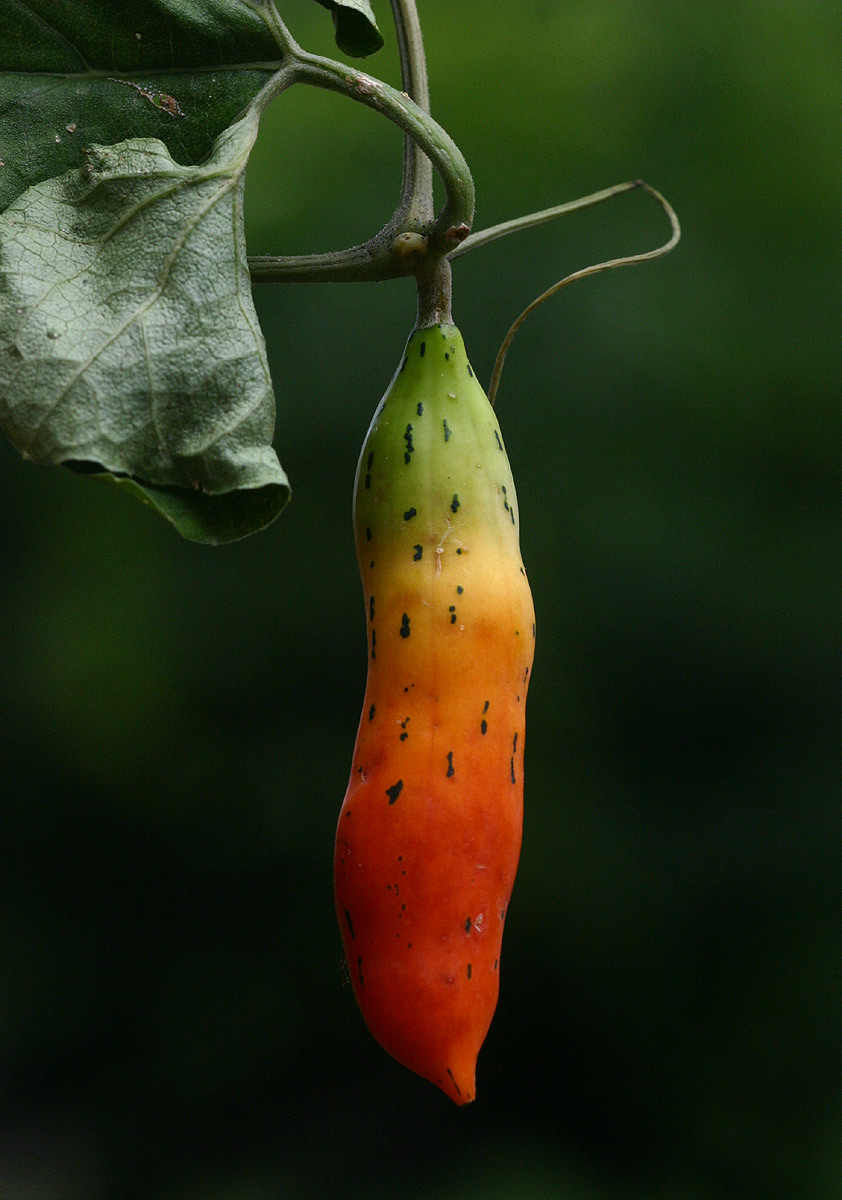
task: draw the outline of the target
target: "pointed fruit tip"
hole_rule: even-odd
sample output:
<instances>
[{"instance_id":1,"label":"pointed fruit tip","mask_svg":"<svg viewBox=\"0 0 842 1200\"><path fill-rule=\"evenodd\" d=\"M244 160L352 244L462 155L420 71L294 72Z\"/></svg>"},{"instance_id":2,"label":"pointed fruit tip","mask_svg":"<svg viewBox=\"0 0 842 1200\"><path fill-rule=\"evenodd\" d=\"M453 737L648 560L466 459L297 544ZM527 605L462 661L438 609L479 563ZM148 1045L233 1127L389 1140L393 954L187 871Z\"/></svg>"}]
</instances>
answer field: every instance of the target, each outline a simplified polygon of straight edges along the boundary
<instances>
[{"instance_id":1,"label":"pointed fruit tip","mask_svg":"<svg viewBox=\"0 0 842 1200\"><path fill-rule=\"evenodd\" d=\"M460 1107L467 1105L473 1102L476 1096L475 1072L476 1068L476 1054L460 1063L453 1061L453 1065L447 1067L444 1076L435 1080L437 1084L444 1093Z\"/></svg>"}]
</instances>

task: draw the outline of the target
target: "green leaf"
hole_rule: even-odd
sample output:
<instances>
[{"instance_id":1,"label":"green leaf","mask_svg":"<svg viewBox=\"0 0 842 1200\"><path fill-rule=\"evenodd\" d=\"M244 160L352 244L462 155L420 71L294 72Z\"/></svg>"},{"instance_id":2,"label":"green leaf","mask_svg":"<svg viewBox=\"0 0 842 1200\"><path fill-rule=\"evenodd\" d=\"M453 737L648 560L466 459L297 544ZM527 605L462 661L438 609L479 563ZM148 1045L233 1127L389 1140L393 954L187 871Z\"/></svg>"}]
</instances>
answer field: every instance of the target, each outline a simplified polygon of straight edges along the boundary
<instances>
[{"instance_id":1,"label":"green leaf","mask_svg":"<svg viewBox=\"0 0 842 1200\"><path fill-rule=\"evenodd\" d=\"M338 47L347 55L353 57L366 57L381 49L384 41L376 22L369 0L317 0L322 6L332 11Z\"/></svg>"},{"instance_id":2,"label":"green leaf","mask_svg":"<svg viewBox=\"0 0 842 1200\"><path fill-rule=\"evenodd\" d=\"M208 155L217 136L238 117L279 64L280 50L257 10L242 0L134 0L126 5L109 0L0 0L0 212L27 187L80 165L86 145L111 144L133 137L159 137L179 162L198 163Z\"/></svg>"},{"instance_id":3,"label":"green leaf","mask_svg":"<svg viewBox=\"0 0 842 1200\"><path fill-rule=\"evenodd\" d=\"M243 489L220 496L209 496L202 493L189 493L181 489L155 488L145 486L135 480L103 474L95 474L95 478L114 485L147 505L171 523L184 538L212 545L227 543L263 529L274 520L289 495L289 488L284 484L269 484L259 488Z\"/></svg>"},{"instance_id":4,"label":"green leaf","mask_svg":"<svg viewBox=\"0 0 842 1200\"><path fill-rule=\"evenodd\" d=\"M280 63L281 52L257 4L246 0L134 0L130 6L107 0L0 0L0 214L0 326L0 420L23 454L110 479L151 505L188 537L207 542L226 541L260 528L279 513L290 491L271 445L274 407L262 338L252 304L243 237L242 198L245 163L257 130L254 120L237 120Z\"/></svg>"},{"instance_id":5,"label":"green leaf","mask_svg":"<svg viewBox=\"0 0 842 1200\"><path fill-rule=\"evenodd\" d=\"M253 306L243 230L244 169L257 132L257 117L251 113L219 135L210 158L197 167L178 164L160 139L131 138L113 146L88 146L82 167L29 188L0 217L0 418L19 451L36 460L114 476L136 495L139 491L186 536L205 541L231 540L263 526L279 512L289 495L288 482L271 447L275 407L264 344Z\"/></svg>"}]
</instances>

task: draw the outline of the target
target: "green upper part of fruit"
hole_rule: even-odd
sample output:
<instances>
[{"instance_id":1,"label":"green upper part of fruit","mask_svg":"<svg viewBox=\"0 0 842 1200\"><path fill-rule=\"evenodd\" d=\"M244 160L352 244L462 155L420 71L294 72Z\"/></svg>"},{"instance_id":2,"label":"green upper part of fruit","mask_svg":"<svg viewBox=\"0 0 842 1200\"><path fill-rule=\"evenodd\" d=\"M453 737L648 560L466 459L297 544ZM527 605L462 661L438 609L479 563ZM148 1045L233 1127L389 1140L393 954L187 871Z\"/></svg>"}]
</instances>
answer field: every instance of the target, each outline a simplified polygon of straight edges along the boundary
<instances>
[{"instance_id":1,"label":"green upper part of fruit","mask_svg":"<svg viewBox=\"0 0 842 1200\"><path fill-rule=\"evenodd\" d=\"M489 537L500 545L500 551L519 555L516 493L499 426L492 409L470 365L461 335L454 325L440 325L412 331L401 364L375 414L363 446L355 484L355 529L361 569L367 567L374 539L391 553L402 555L419 546L457 546L460 535Z\"/></svg>"}]
</instances>

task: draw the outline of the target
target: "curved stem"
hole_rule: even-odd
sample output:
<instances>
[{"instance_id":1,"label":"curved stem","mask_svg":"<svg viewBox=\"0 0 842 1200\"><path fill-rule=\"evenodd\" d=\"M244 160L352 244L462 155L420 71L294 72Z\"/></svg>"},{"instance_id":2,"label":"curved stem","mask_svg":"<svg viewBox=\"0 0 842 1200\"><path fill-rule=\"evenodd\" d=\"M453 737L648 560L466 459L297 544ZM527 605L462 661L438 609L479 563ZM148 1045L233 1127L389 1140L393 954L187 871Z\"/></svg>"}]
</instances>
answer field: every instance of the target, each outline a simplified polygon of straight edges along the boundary
<instances>
[{"instance_id":1,"label":"curved stem","mask_svg":"<svg viewBox=\"0 0 842 1200\"><path fill-rule=\"evenodd\" d=\"M253 0L244 0L248 7L258 10L277 41L284 54L288 56L294 56L300 51L300 47L285 24L278 11L274 0L268 0L268 3L257 3Z\"/></svg>"},{"instance_id":2,"label":"curved stem","mask_svg":"<svg viewBox=\"0 0 842 1200\"><path fill-rule=\"evenodd\" d=\"M381 113L405 131L427 155L445 182L446 202L437 219L416 231L425 235L431 255L447 254L467 236L474 215L474 183L463 155L446 131L408 96L357 69L326 58L306 53L289 38L290 59L253 102L259 112L290 83L301 82L343 93ZM395 237L407 230L406 217L401 207L382 232L364 244L333 254L276 257L259 255L248 260L254 282L294 282L383 280L417 273L412 255L395 255L391 249Z\"/></svg>"},{"instance_id":3,"label":"curved stem","mask_svg":"<svg viewBox=\"0 0 842 1200\"><path fill-rule=\"evenodd\" d=\"M400 58L403 90L412 98L423 112L430 114L429 87L421 29L415 0L391 0ZM414 139L407 134L405 139L404 164L400 209L407 229L415 228L433 221L434 211L432 164L428 157L418 148Z\"/></svg>"},{"instance_id":4,"label":"curved stem","mask_svg":"<svg viewBox=\"0 0 842 1200\"><path fill-rule=\"evenodd\" d=\"M669 240L654 250L604 261L579 270L565 277L537 297L518 317L511 326L499 350L494 366L488 391L489 402L493 405L495 400L505 359L515 335L528 316L540 305L570 283L606 270L633 265L657 258L672 250L681 237L680 225L675 211L662 195L641 179L629 184L619 185L614 189L608 189L608 193L616 195L639 186L659 203L670 221L671 233ZM608 199L607 193L596 193L600 199ZM581 207L583 202L572 202ZM585 198L596 203L592 198Z\"/></svg>"},{"instance_id":5,"label":"curved stem","mask_svg":"<svg viewBox=\"0 0 842 1200\"><path fill-rule=\"evenodd\" d=\"M636 180L622 183L578 199L507 221L470 234L457 248L450 252L448 257L452 260L471 250L479 248L499 238L547 223L565 214L598 204L629 191L646 186L642 181Z\"/></svg>"}]
</instances>

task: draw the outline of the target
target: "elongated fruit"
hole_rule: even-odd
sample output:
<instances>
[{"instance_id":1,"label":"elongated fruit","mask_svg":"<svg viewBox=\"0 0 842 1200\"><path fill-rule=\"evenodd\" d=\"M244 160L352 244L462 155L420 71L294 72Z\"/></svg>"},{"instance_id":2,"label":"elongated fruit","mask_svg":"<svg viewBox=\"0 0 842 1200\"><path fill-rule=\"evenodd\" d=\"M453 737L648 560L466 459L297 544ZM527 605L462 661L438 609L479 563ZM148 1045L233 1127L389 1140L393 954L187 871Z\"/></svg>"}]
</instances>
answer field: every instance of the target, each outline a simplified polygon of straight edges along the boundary
<instances>
[{"instance_id":1,"label":"elongated fruit","mask_svg":"<svg viewBox=\"0 0 842 1200\"><path fill-rule=\"evenodd\" d=\"M535 633L532 599L520 555L515 487L496 418L470 367L461 336L452 324L414 330L402 363L372 421L358 465L354 505L355 535L368 624L368 680L348 788L338 822L335 856L335 900L350 976L360 1009L373 1036L397 1060L437 1085L459 1105L475 1096L475 1066L497 1003L502 930L520 853L522 821L524 713Z\"/></svg>"}]
</instances>

